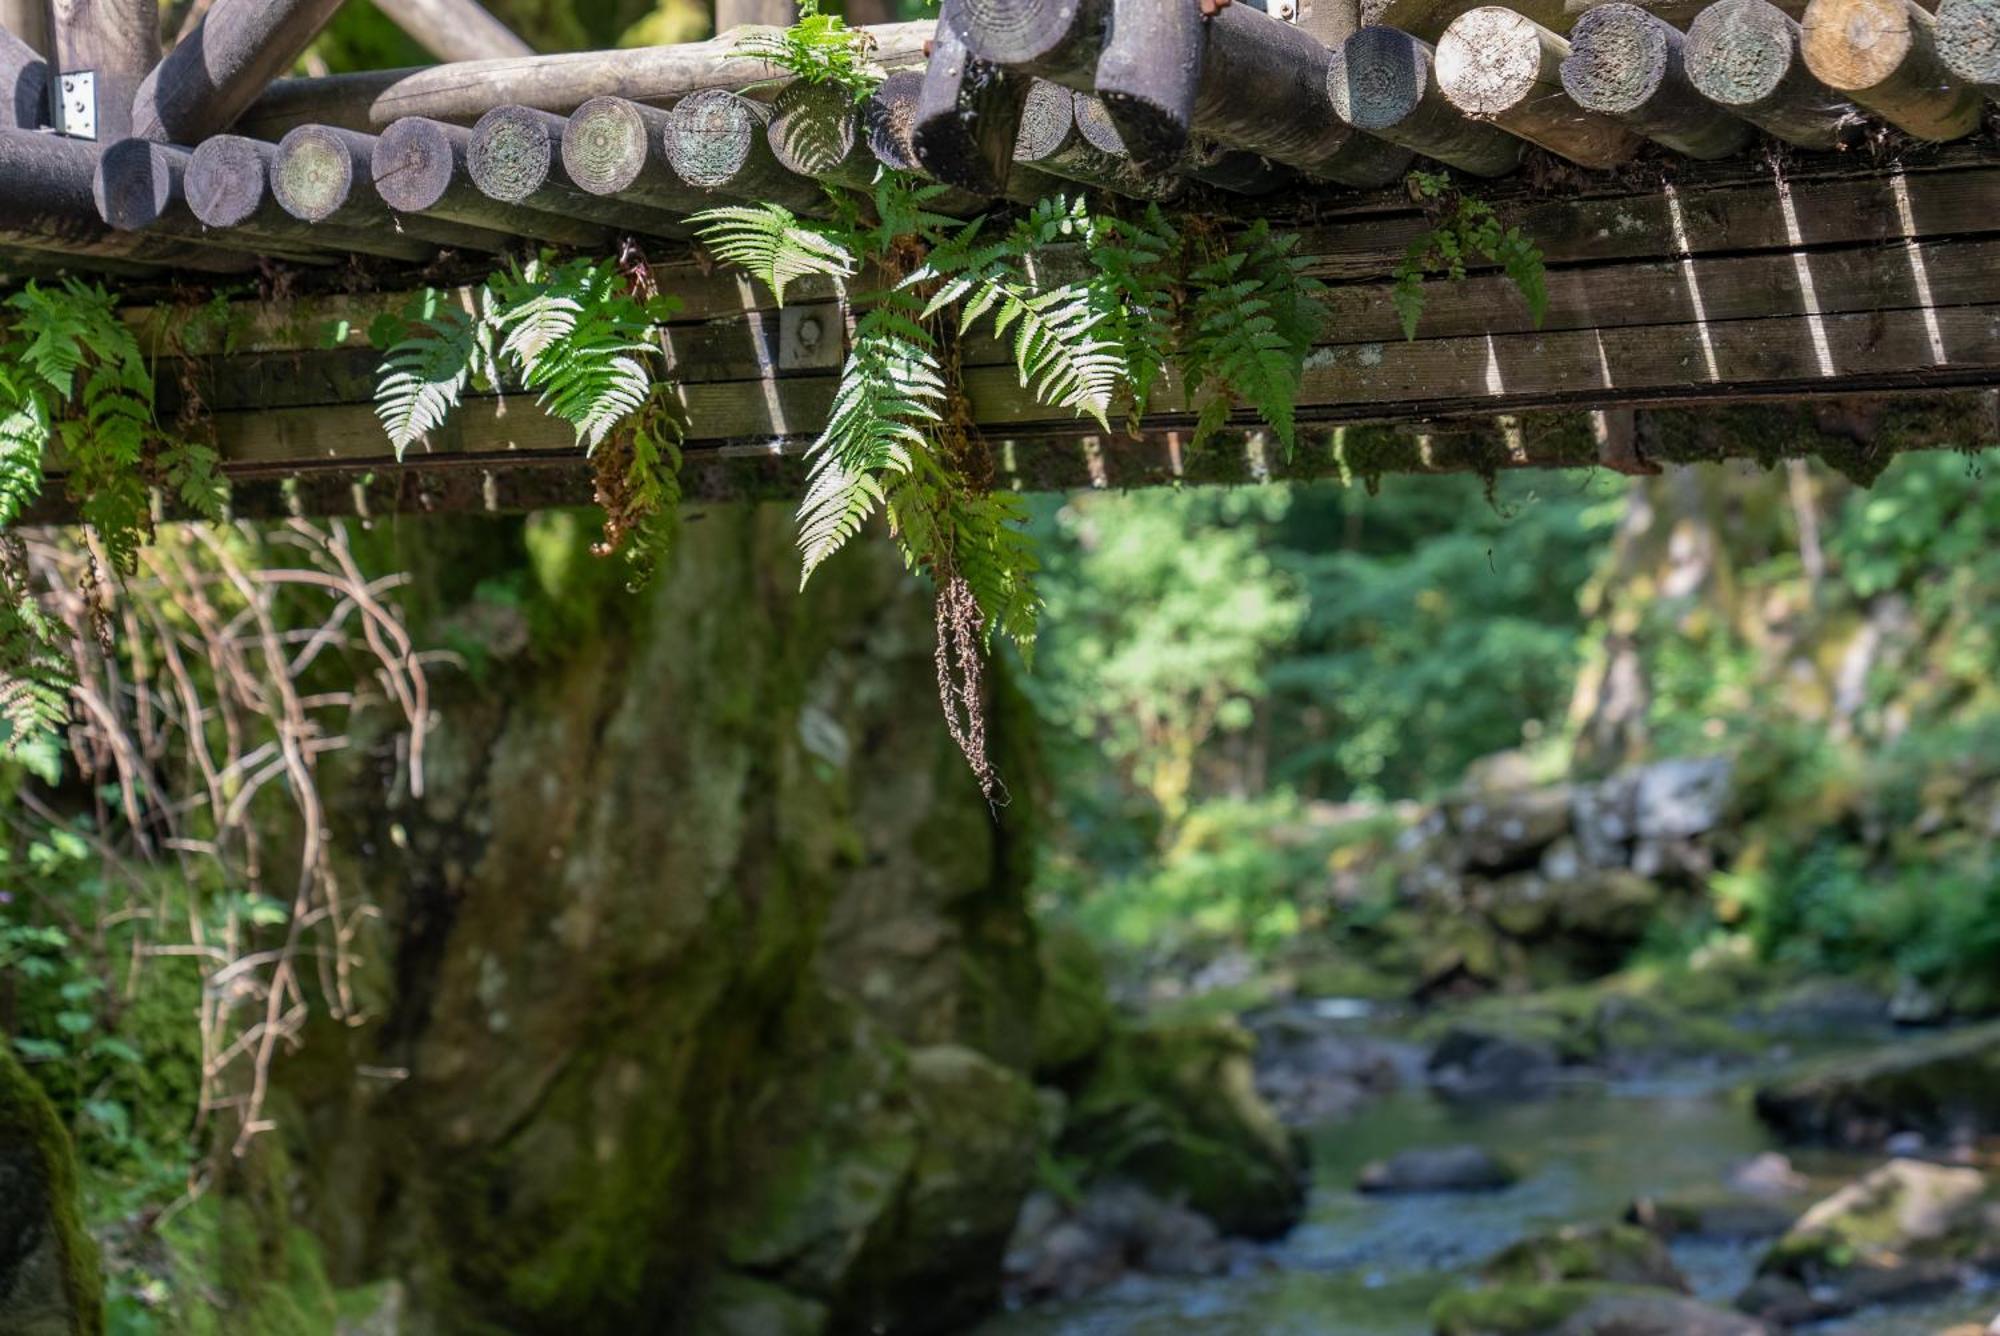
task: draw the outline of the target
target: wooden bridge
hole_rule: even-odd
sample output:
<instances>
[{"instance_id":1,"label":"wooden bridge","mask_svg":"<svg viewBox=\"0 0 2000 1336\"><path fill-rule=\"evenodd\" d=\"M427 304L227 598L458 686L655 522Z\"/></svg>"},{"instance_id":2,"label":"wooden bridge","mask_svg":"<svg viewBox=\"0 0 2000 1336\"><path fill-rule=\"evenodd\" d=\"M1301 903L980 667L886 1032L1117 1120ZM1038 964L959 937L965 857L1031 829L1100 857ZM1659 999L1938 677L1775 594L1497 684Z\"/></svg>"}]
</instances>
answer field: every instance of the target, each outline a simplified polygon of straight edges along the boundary
<instances>
[{"instance_id":1,"label":"wooden bridge","mask_svg":"<svg viewBox=\"0 0 2000 1336\"><path fill-rule=\"evenodd\" d=\"M589 476L568 431L520 394L479 396L398 465L372 411L371 322L421 286L472 282L520 247L612 248L633 238L683 307L664 333L692 416L687 492L712 497L787 493L826 414L844 350L846 316L829 288L798 287L780 312L767 292L714 267L688 240L687 214L722 201L769 198L807 209L889 165L937 178L964 212L1078 187L1293 228L1330 292L1327 334L1307 360L1300 449L1288 460L1251 428L1224 448L1186 449L1192 419L1169 387L1134 436L1107 436L1036 404L991 341L965 348L966 392L1007 481L1031 488L1601 463L1630 471L1679 460L1822 453L1865 473L1899 450L2000 442L2000 149L1990 99L2000 96L2000 0L1816 0L1792 12L1759 0L1641 6L1528 0L1508 10L1440 0L1197 5L1196 0L947 0L940 21L869 29L891 77L866 107L838 117L836 143L795 129L816 89L778 84L763 62L728 57L736 35L685 46L535 57L467 0L384 0L384 10L447 11L453 51L485 40L494 57L410 70L280 80L339 0L221 0L160 60L149 0L1 0L0 243L10 275L97 271L123 286L146 344L163 358L162 411L200 394L243 512L521 507L589 499ZM1451 166L1544 251L1549 303L1540 325L1497 271L1430 286L1417 338L1405 339L1390 298L1396 264L1433 223L1399 183L1409 168ZM189 288L244 285L226 350L191 337ZM64 513L53 487L41 518Z\"/></svg>"}]
</instances>

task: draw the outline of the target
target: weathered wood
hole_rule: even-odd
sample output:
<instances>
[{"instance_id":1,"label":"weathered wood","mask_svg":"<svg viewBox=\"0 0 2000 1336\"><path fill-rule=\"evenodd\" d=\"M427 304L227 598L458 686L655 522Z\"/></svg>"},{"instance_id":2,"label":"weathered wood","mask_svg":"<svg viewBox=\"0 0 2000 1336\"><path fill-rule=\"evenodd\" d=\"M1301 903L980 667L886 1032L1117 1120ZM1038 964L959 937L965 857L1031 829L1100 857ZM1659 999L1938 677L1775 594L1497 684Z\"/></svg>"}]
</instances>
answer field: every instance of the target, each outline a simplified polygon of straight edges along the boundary
<instances>
[{"instance_id":1,"label":"weathered wood","mask_svg":"<svg viewBox=\"0 0 2000 1336\"><path fill-rule=\"evenodd\" d=\"M1808 68L1821 82L1918 138L1941 142L1962 137L1978 129L1984 103L1976 86L1955 79L1937 53L1932 15L1909 0L1811 0L1802 23L1802 50Z\"/></svg>"},{"instance_id":2,"label":"weathered wood","mask_svg":"<svg viewBox=\"0 0 2000 1336\"><path fill-rule=\"evenodd\" d=\"M54 78L69 74L93 76L95 132L87 137L105 144L131 135L133 98L143 80L159 59L158 16L153 0L50 0L51 65ZM66 119L70 134L75 132L75 119Z\"/></svg>"},{"instance_id":3,"label":"weathered wood","mask_svg":"<svg viewBox=\"0 0 2000 1336\"><path fill-rule=\"evenodd\" d=\"M1856 141L1866 129L1860 109L1813 77L1800 52L1802 33L1798 23L1767 0L1717 0L1699 14L1688 29L1682 53L1691 83L1703 96L1776 137L1803 148L1825 150Z\"/></svg>"},{"instance_id":4,"label":"weathered wood","mask_svg":"<svg viewBox=\"0 0 2000 1336\"><path fill-rule=\"evenodd\" d=\"M740 35L727 33L707 41L680 45L564 54L277 81L238 124L241 133L273 139L299 124L316 123L374 132L407 115L469 125L497 105L521 105L566 115L596 96L616 96L647 103L668 103L704 89L745 90L789 76L767 61L732 57ZM865 30L876 44L876 60L890 68L922 64L934 24L924 21L880 26Z\"/></svg>"},{"instance_id":5,"label":"weathered wood","mask_svg":"<svg viewBox=\"0 0 2000 1336\"><path fill-rule=\"evenodd\" d=\"M933 52L924 74L913 116L911 139L918 161L934 179L982 195L1034 199L1047 194L1055 183L1045 175L1015 164L1013 153L1032 79L970 56L959 34L955 15L960 0L943 0Z\"/></svg>"},{"instance_id":6,"label":"weathered wood","mask_svg":"<svg viewBox=\"0 0 2000 1336\"><path fill-rule=\"evenodd\" d=\"M1980 87L1989 98L2000 99L2000 0L1943 0L1936 10L1935 38L1940 56L1946 67L1956 79Z\"/></svg>"},{"instance_id":7,"label":"weathered wood","mask_svg":"<svg viewBox=\"0 0 2000 1336\"><path fill-rule=\"evenodd\" d=\"M1564 90L1579 106L1617 121L1659 143L1698 160L1727 157L1748 145L1752 128L1699 94L1687 78L1682 53L1682 33L1644 8L1629 3L1609 3L1586 10L1568 36L1572 49L1559 68Z\"/></svg>"},{"instance_id":8,"label":"weathered wood","mask_svg":"<svg viewBox=\"0 0 2000 1336\"><path fill-rule=\"evenodd\" d=\"M92 191L101 218L120 232L144 232L196 242L220 242L268 258L309 265L330 263L327 238L303 242L249 228L236 229L228 237L216 237L191 213L183 182L192 156L188 149L132 137L105 147L99 154Z\"/></svg>"},{"instance_id":9,"label":"weathered wood","mask_svg":"<svg viewBox=\"0 0 2000 1336\"><path fill-rule=\"evenodd\" d=\"M93 197L98 151L88 142L24 130L0 130L0 180L7 184L0 192L0 244L79 256L130 260L215 273L240 273L256 268L255 257L186 242L111 229L99 214Z\"/></svg>"},{"instance_id":10,"label":"weathered wood","mask_svg":"<svg viewBox=\"0 0 2000 1336\"><path fill-rule=\"evenodd\" d=\"M1197 98L1201 85L1207 35L1201 9L1186 0L1113 0L1113 18L1108 39L1094 70L1094 86L1135 164L1148 173L1169 170L1186 155L1193 140Z\"/></svg>"},{"instance_id":11,"label":"weathered wood","mask_svg":"<svg viewBox=\"0 0 2000 1336\"><path fill-rule=\"evenodd\" d=\"M378 193L395 213L431 217L557 245L591 248L607 253L616 237L600 224L502 201L482 192L470 174L468 155L471 132L462 127L413 116L391 124L377 140L370 160L370 175Z\"/></svg>"},{"instance_id":12,"label":"weathered wood","mask_svg":"<svg viewBox=\"0 0 2000 1336\"><path fill-rule=\"evenodd\" d=\"M278 157L275 146L238 136L219 134L198 145L186 166L183 187L190 212L201 225L231 236L240 231L245 238L267 237L279 242L329 247L346 252L408 262L420 262L434 257L438 246L387 228L344 229L334 225L301 221L282 209L270 187L270 172Z\"/></svg>"},{"instance_id":13,"label":"weathered wood","mask_svg":"<svg viewBox=\"0 0 2000 1336\"><path fill-rule=\"evenodd\" d=\"M562 151L565 168L575 185L586 192L639 203L653 209L678 214L693 213L712 206L713 198L680 178L669 158L666 146L667 111L618 98L600 98L584 104L569 119L563 134Z\"/></svg>"},{"instance_id":14,"label":"weathered wood","mask_svg":"<svg viewBox=\"0 0 2000 1336\"><path fill-rule=\"evenodd\" d=\"M500 60L533 56L535 50L475 0L375 0L377 8L428 52L445 62Z\"/></svg>"},{"instance_id":15,"label":"weathered wood","mask_svg":"<svg viewBox=\"0 0 2000 1336\"><path fill-rule=\"evenodd\" d=\"M827 201L823 188L812 180L787 170L776 158L767 139L768 108L732 91L708 90L684 99L671 110L663 139L669 160L676 174L694 188L739 198L763 200L810 212L824 211Z\"/></svg>"},{"instance_id":16,"label":"weathered wood","mask_svg":"<svg viewBox=\"0 0 2000 1336\"><path fill-rule=\"evenodd\" d=\"M1127 155L1099 147L1084 136L1078 124L1077 101L1085 96L1057 84L1036 79L1025 104L1015 151L1016 161L1048 174L1110 192L1137 198L1168 198L1181 187L1178 179L1168 176L1149 177L1139 171Z\"/></svg>"},{"instance_id":17,"label":"weathered wood","mask_svg":"<svg viewBox=\"0 0 2000 1336\"><path fill-rule=\"evenodd\" d=\"M773 102L766 134L775 159L790 172L834 185L863 190L871 190L879 167L866 142L861 106L852 93L836 84L813 84L800 80L782 89Z\"/></svg>"},{"instance_id":18,"label":"weathered wood","mask_svg":"<svg viewBox=\"0 0 2000 1336\"><path fill-rule=\"evenodd\" d=\"M1191 140L1178 157L1161 170L1234 192L1254 195L1269 194L1294 177L1292 173L1256 155L1205 140ZM1088 145L1120 161L1131 157L1122 133L1102 97L1074 93L1073 112L1076 129Z\"/></svg>"},{"instance_id":19,"label":"weathered wood","mask_svg":"<svg viewBox=\"0 0 2000 1336\"><path fill-rule=\"evenodd\" d=\"M51 49L48 24L49 20L47 0L0 0L0 27L13 36L37 56L46 60Z\"/></svg>"},{"instance_id":20,"label":"weathered wood","mask_svg":"<svg viewBox=\"0 0 2000 1336\"><path fill-rule=\"evenodd\" d=\"M563 165L561 145L566 122L562 117L525 107L503 106L488 112L473 128L464 150L468 171L481 192L505 203L584 220L624 232L682 239L689 234L683 223L645 205L594 195L576 188Z\"/></svg>"},{"instance_id":21,"label":"weathered wood","mask_svg":"<svg viewBox=\"0 0 2000 1336\"><path fill-rule=\"evenodd\" d=\"M1361 19L1363 24L1395 27L1434 44L1455 19L1477 6L1477 0L1361 0ZM1583 9L1597 0L1518 0L1509 7L1553 31L1566 32ZM1698 7L1702 0L1683 0Z\"/></svg>"},{"instance_id":22,"label":"weathered wood","mask_svg":"<svg viewBox=\"0 0 2000 1336\"><path fill-rule=\"evenodd\" d=\"M301 126L288 133L279 144L269 174L272 190L280 205L294 217L309 223L332 223L343 229L385 228L456 249L496 252L510 248L512 239L498 232L433 218L415 218L396 214L372 186L372 158L376 142L374 137L332 127Z\"/></svg>"},{"instance_id":23,"label":"weathered wood","mask_svg":"<svg viewBox=\"0 0 2000 1336\"><path fill-rule=\"evenodd\" d=\"M936 182L917 157L914 141L916 111L923 83L923 74L909 70L891 73L878 85L863 108L863 128L869 150L881 166ZM949 185L926 206L937 213L966 217L980 212L987 206L987 197Z\"/></svg>"},{"instance_id":24,"label":"weathered wood","mask_svg":"<svg viewBox=\"0 0 2000 1336\"><path fill-rule=\"evenodd\" d=\"M1300 28L1335 52L1362 26L1361 7L1358 0L1305 0L1298 7L1297 23Z\"/></svg>"},{"instance_id":25,"label":"weathered wood","mask_svg":"<svg viewBox=\"0 0 2000 1336\"><path fill-rule=\"evenodd\" d=\"M133 135L166 143L193 144L228 127L277 75L289 68L340 6L342 0L215 0L192 33L180 43L143 79L131 107Z\"/></svg>"},{"instance_id":26,"label":"weathered wood","mask_svg":"<svg viewBox=\"0 0 2000 1336\"><path fill-rule=\"evenodd\" d=\"M716 26L719 31L725 31L747 25L787 26L796 21L799 7L791 0L716 0Z\"/></svg>"},{"instance_id":27,"label":"weathered wood","mask_svg":"<svg viewBox=\"0 0 2000 1336\"><path fill-rule=\"evenodd\" d=\"M1560 67L1570 49L1566 39L1520 14L1492 5L1462 13L1448 28L1436 47L1434 68L1440 90L1450 102L1469 117L1490 122L1585 167L1608 168L1628 160L1637 149L1639 138L1616 122L1578 106L1562 89Z\"/></svg>"},{"instance_id":28,"label":"weathered wood","mask_svg":"<svg viewBox=\"0 0 2000 1336\"><path fill-rule=\"evenodd\" d=\"M0 128L31 130L39 128L46 120L49 92L49 72L46 60L32 47L4 28L0 28Z\"/></svg>"},{"instance_id":29,"label":"weathered wood","mask_svg":"<svg viewBox=\"0 0 2000 1336\"><path fill-rule=\"evenodd\" d=\"M1356 128L1477 176L1498 177L1513 171L1519 163L1524 142L1487 122L1469 119L1443 95L1436 82L1432 47L1418 38L1392 27L1364 27L1352 35L1329 63L1328 86L1332 104L1338 117Z\"/></svg>"}]
</instances>

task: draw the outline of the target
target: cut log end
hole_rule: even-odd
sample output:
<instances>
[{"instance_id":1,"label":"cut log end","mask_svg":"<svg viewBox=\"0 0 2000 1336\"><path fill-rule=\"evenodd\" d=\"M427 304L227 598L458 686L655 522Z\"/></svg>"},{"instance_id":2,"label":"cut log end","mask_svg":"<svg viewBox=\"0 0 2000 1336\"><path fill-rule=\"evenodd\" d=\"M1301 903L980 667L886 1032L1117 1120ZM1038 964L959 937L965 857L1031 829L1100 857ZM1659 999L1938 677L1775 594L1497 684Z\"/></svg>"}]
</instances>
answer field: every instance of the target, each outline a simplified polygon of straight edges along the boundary
<instances>
[{"instance_id":1,"label":"cut log end","mask_svg":"<svg viewBox=\"0 0 2000 1336\"><path fill-rule=\"evenodd\" d=\"M1648 11L1633 4L1614 3L1595 6L1583 14L1570 34L1572 52L1561 64L1562 87L1572 99L1587 110L1614 116L1635 114L1661 90L1673 58L1668 26Z\"/></svg>"},{"instance_id":2,"label":"cut log end","mask_svg":"<svg viewBox=\"0 0 2000 1336\"><path fill-rule=\"evenodd\" d=\"M1448 27L1437 48L1435 58L1438 79L1452 101L1469 115L1495 120L1549 91L1543 87L1543 30L1531 20L1514 11L1494 6L1485 6L1463 14Z\"/></svg>"},{"instance_id":3,"label":"cut log end","mask_svg":"<svg viewBox=\"0 0 2000 1336\"><path fill-rule=\"evenodd\" d=\"M1328 92L1339 118L1358 129L1370 132L1391 129L1408 120L1432 85L1431 50L1426 43L1392 27L1372 26L1358 30L1334 55L1328 74Z\"/></svg>"},{"instance_id":4,"label":"cut log end","mask_svg":"<svg viewBox=\"0 0 2000 1336\"><path fill-rule=\"evenodd\" d=\"M184 176L184 192L190 210L202 224L212 228L231 228L242 224L259 212L267 196L266 145L241 136L223 135L204 140L194 151Z\"/></svg>"},{"instance_id":5,"label":"cut log end","mask_svg":"<svg viewBox=\"0 0 2000 1336\"><path fill-rule=\"evenodd\" d=\"M351 148L336 129L309 124L288 132L278 145L278 156L271 173L272 188L281 206L294 216L309 222L325 221L347 202L354 188L354 163Z\"/></svg>"},{"instance_id":6,"label":"cut log end","mask_svg":"<svg viewBox=\"0 0 2000 1336\"><path fill-rule=\"evenodd\" d=\"M469 173L481 192L497 200L516 204L528 198L549 181L551 168L556 160L557 144L545 118L546 114L511 105L493 108L476 122L467 151Z\"/></svg>"},{"instance_id":7,"label":"cut log end","mask_svg":"<svg viewBox=\"0 0 2000 1336\"><path fill-rule=\"evenodd\" d=\"M889 75L873 92L863 110L863 127L870 150L878 161L894 170L913 171L920 169L914 141L918 103L924 76L914 71L899 71Z\"/></svg>"},{"instance_id":8,"label":"cut log end","mask_svg":"<svg viewBox=\"0 0 2000 1336\"><path fill-rule=\"evenodd\" d=\"M582 189L596 195L611 195L631 188L642 172L650 151L648 126L637 105L618 97L600 97L583 104L571 117L562 142L562 161L572 181Z\"/></svg>"},{"instance_id":9,"label":"cut log end","mask_svg":"<svg viewBox=\"0 0 2000 1336\"><path fill-rule=\"evenodd\" d=\"M187 151L132 137L107 146L99 156L92 185L94 198L100 215L111 227L124 231L141 231L162 220L180 199Z\"/></svg>"},{"instance_id":10,"label":"cut log end","mask_svg":"<svg viewBox=\"0 0 2000 1336\"><path fill-rule=\"evenodd\" d=\"M1022 106L1020 126L1015 143L1015 160L1028 163L1041 163L1061 154L1071 142L1076 130L1076 98L1071 90L1043 80L1035 80Z\"/></svg>"},{"instance_id":11,"label":"cut log end","mask_svg":"<svg viewBox=\"0 0 2000 1336\"><path fill-rule=\"evenodd\" d=\"M871 157L863 174L860 161L865 155L860 108L851 93L837 85L795 81L775 98L767 131L768 141L776 159L785 168L798 174L865 185L873 173Z\"/></svg>"},{"instance_id":12,"label":"cut log end","mask_svg":"<svg viewBox=\"0 0 2000 1336\"><path fill-rule=\"evenodd\" d=\"M1803 55L1811 72L1829 87L1852 94L1872 89L1895 77L1915 47L1913 6L1902 0L1813 0L1801 22Z\"/></svg>"},{"instance_id":13,"label":"cut log end","mask_svg":"<svg viewBox=\"0 0 2000 1336\"><path fill-rule=\"evenodd\" d=\"M407 117L392 123L379 138L371 159L371 174L377 191L393 210L403 213L421 213L436 206L450 188L456 169L451 128L427 118Z\"/></svg>"},{"instance_id":14,"label":"cut log end","mask_svg":"<svg viewBox=\"0 0 2000 1336\"><path fill-rule=\"evenodd\" d=\"M1941 57L1951 74L1963 81L1983 87L1990 97L2000 97L2000 0L1943 0L1936 13L1936 35Z\"/></svg>"},{"instance_id":15,"label":"cut log end","mask_svg":"<svg viewBox=\"0 0 2000 1336\"><path fill-rule=\"evenodd\" d=\"M664 134L668 158L678 174L690 184L707 190L730 184L748 163L756 137L765 131L763 109L743 96L724 90L704 90L684 99L673 108Z\"/></svg>"},{"instance_id":16,"label":"cut log end","mask_svg":"<svg viewBox=\"0 0 2000 1336\"><path fill-rule=\"evenodd\" d=\"M957 21L968 48L976 58L1010 66L1034 67L1062 57L1069 49L1088 43L1090 35L1080 30L1102 23L1096 0L959 0Z\"/></svg>"},{"instance_id":17,"label":"cut log end","mask_svg":"<svg viewBox=\"0 0 2000 1336\"><path fill-rule=\"evenodd\" d=\"M1718 0L1698 16L1688 30L1684 52L1691 81L1703 96L1727 108L1746 109L1773 98L1798 66L1798 26L1789 16L1766 0Z\"/></svg>"}]
</instances>

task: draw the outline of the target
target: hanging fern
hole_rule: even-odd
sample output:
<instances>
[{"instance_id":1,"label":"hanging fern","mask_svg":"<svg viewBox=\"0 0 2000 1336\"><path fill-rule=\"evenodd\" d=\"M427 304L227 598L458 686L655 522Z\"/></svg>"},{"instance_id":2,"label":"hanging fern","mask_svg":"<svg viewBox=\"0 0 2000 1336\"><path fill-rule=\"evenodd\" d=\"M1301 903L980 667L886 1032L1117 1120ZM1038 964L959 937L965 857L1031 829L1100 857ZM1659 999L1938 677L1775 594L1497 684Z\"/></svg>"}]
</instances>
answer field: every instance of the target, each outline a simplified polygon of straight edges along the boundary
<instances>
[{"instance_id":1,"label":"hanging fern","mask_svg":"<svg viewBox=\"0 0 2000 1336\"><path fill-rule=\"evenodd\" d=\"M1548 304L1544 258L1539 248L1517 227L1502 227L1490 204L1457 191L1445 175L1420 171L1411 173L1405 182L1411 197L1431 215L1435 226L1411 241L1396 271L1392 299L1407 339L1414 339L1425 301L1425 275L1441 273L1454 282L1466 278L1468 258L1482 257L1500 266L1526 302L1536 327L1541 326Z\"/></svg>"},{"instance_id":2,"label":"hanging fern","mask_svg":"<svg viewBox=\"0 0 2000 1336\"><path fill-rule=\"evenodd\" d=\"M699 238L719 260L737 266L767 285L781 308L790 283L812 275L829 277L838 287L857 270L854 256L838 237L834 227L803 221L781 206L769 203L752 206L725 206L695 214L688 220L697 226Z\"/></svg>"},{"instance_id":3,"label":"hanging fern","mask_svg":"<svg viewBox=\"0 0 2000 1336\"><path fill-rule=\"evenodd\" d=\"M1303 377L1304 364L1324 321L1317 297L1323 286L1303 273L1305 261L1293 254L1296 236L1274 236L1260 219L1223 253L1192 271L1187 282L1193 296L1187 307L1177 361L1189 402L1198 408L1197 444L1219 430L1235 407L1253 405L1278 436L1288 453L1295 445L1294 409Z\"/></svg>"},{"instance_id":4,"label":"hanging fern","mask_svg":"<svg viewBox=\"0 0 2000 1336\"><path fill-rule=\"evenodd\" d=\"M29 588L24 558L18 540L0 539L0 758L18 759L32 746L59 730L68 720L68 699L73 680L59 625L44 612Z\"/></svg>"},{"instance_id":5,"label":"hanging fern","mask_svg":"<svg viewBox=\"0 0 2000 1336\"><path fill-rule=\"evenodd\" d=\"M840 16L821 14L817 0L800 0L798 21L783 29L753 28L740 36L730 53L731 57L765 60L800 80L815 84L834 84L850 92L858 100L866 98L885 77L885 71L873 60L874 42L868 33L849 27Z\"/></svg>"},{"instance_id":6,"label":"hanging fern","mask_svg":"<svg viewBox=\"0 0 2000 1336\"><path fill-rule=\"evenodd\" d=\"M403 336L388 351L378 371L375 408L400 462L409 446L443 426L475 378L492 376L493 359L490 322L482 312L478 317L450 304L444 294L429 289L419 296L415 320L402 322Z\"/></svg>"}]
</instances>

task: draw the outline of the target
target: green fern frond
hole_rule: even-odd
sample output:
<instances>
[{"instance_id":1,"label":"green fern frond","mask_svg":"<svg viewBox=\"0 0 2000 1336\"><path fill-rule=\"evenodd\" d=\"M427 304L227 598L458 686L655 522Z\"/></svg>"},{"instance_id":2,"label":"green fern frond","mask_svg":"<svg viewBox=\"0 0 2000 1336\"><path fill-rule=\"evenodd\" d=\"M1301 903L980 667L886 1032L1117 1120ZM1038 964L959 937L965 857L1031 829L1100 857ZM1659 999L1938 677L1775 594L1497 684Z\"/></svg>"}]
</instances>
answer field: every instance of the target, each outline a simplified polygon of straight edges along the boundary
<instances>
[{"instance_id":1,"label":"green fern frond","mask_svg":"<svg viewBox=\"0 0 2000 1336\"><path fill-rule=\"evenodd\" d=\"M752 206L725 206L692 215L689 221L696 226L698 238L722 261L736 265L767 284L781 307L789 284L812 274L828 277L839 287L856 272L857 263L851 250L828 227L803 221L788 210L772 203Z\"/></svg>"},{"instance_id":2,"label":"green fern frond","mask_svg":"<svg viewBox=\"0 0 2000 1336\"><path fill-rule=\"evenodd\" d=\"M887 75L873 59L874 43L871 35L849 27L840 16L820 14L815 0L803 0L798 21L784 29L753 28L742 34L729 54L733 58L759 59L772 63L797 78L810 83L833 83L849 91L858 100L866 97Z\"/></svg>"},{"instance_id":3,"label":"green fern frond","mask_svg":"<svg viewBox=\"0 0 2000 1336\"><path fill-rule=\"evenodd\" d=\"M1274 237L1261 219L1226 252L1189 275L1193 293L1177 358L1189 402L1198 407L1197 444L1219 429L1237 404L1253 405L1277 434L1288 453L1295 446L1295 407L1307 358L1324 320L1317 297L1323 286L1303 273L1304 263L1291 254L1297 238Z\"/></svg>"},{"instance_id":4,"label":"green fern frond","mask_svg":"<svg viewBox=\"0 0 2000 1336\"><path fill-rule=\"evenodd\" d=\"M15 399L13 377L0 375L0 391L6 391L13 405L0 418L0 530L12 524L40 493L43 480L43 462L52 434L48 404L44 395L32 388Z\"/></svg>"},{"instance_id":5,"label":"green fern frond","mask_svg":"<svg viewBox=\"0 0 2000 1336\"><path fill-rule=\"evenodd\" d=\"M0 590L0 757L18 758L27 748L59 730L69 720L68 700L74 677L56 626L17 580L8 579Z\"/></svg>"},{"instance_id":6,"label":"green fern frond","mask_svg":"<svg viewBox=\"0 0 2000 1336\"><path fill-rule=\"evenodd\" d=\"M378 372L375 408L400 461L410 445L442 426L461 399L482 356L478 330L472 317L453 307L443 307L415 332L389 350Z\"/></svg>"}]
</instances>

